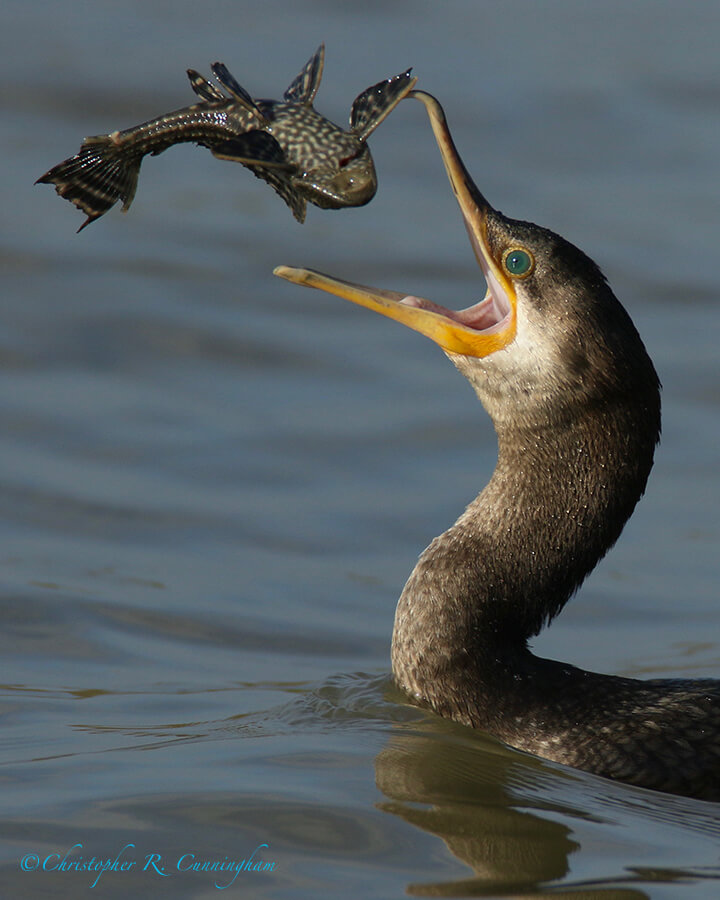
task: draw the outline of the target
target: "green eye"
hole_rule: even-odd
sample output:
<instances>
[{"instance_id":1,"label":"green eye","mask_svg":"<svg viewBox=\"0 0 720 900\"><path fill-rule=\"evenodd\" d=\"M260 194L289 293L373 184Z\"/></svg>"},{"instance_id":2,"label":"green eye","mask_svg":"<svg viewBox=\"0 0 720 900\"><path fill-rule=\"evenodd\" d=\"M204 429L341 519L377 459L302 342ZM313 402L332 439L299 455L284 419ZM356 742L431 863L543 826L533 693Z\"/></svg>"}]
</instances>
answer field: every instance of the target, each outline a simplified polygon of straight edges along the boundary
<instances>
[{"instance_id":1,"label":"green eye","mask_svg":"<svg viewBox=\"0 0 720 900\"><path fill-rule=\"evenodd\" d=\"M531 273L534 267L534 260L532 256L528 251L518 248L510 248L504 255L503 260L503 264L507 272L512 276L520 278L525 277Z\"/></svg>"}]
</instances>

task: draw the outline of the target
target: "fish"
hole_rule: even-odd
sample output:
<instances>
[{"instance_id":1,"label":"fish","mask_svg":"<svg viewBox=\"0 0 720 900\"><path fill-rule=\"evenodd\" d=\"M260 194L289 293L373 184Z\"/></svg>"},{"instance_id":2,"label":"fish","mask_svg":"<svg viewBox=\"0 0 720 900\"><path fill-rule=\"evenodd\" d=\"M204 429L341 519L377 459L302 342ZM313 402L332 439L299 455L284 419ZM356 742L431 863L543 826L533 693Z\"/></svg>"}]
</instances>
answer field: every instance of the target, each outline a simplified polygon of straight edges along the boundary
<instances>
[{"instance_id":1,"label":"fish","mask_svg":"<svg viewBox=\"0 0 720 900\"><path fill-rule=\"evenodd\" d=\"M282 101L254 99L236 80L223 63L217 62L210 66L220 88L193 69L186 70L193 90L201 101L127 129L85 138L78 153L50 169L35 182L55 185L56 191L88 216L77 231L81 231L121 200L123 212L128 210L136 193L141 163L146 154L157 155L177 143L191 142L209 149L218 159L240 163L266 182L281 196L299 223L305 222L307 202L325 210L366 205L377 191L377 177L367 138L417 83L411 69L369 87L353 100L347 132L317 112L312 106L322 78L325 48L321 45L284 92Z\"/></svg>"}]
</instances>

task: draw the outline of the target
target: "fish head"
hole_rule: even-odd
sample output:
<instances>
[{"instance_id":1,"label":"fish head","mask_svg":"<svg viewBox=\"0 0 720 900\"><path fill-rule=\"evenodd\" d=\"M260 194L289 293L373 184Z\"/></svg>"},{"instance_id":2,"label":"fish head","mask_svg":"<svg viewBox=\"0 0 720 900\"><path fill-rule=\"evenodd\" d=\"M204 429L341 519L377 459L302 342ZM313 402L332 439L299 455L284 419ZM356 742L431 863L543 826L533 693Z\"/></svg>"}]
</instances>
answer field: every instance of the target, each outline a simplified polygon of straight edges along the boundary
<instances>
[{"instance_id":1,"label":"fish head","mask_svg":"<svg viewBox=\"0 0 720 900\"><path fill-rule=\"evenodd\" d=\"M305 198L319 208L333 209L366 205L375 195L377 188L377 178L374 163L368 147L363 141L355 140L346 155L341 155L335 160L312 168L293 178L293 186Z\"/></svg>"}]
</instances>

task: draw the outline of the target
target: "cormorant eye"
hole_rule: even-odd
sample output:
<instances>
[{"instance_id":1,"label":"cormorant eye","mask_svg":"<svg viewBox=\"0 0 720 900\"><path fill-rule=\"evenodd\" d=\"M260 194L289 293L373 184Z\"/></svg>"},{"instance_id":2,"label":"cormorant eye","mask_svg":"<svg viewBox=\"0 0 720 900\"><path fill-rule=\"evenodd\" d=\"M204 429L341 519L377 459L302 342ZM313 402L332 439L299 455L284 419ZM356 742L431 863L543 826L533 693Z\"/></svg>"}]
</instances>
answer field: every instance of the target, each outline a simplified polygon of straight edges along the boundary
<instances>
[{"instance_id":1,"label":"cormorant eye","mask_svg":"<svg viewBox=\"0 0 720 900\"><path fill-rule=\"evenodd\" d=\"M508 274L517 278L523 278L528 276L534 270L535 261L530 252L521 248L511 248L505 252L503 259L503 265Z\"/></svg>"}]
</instances>

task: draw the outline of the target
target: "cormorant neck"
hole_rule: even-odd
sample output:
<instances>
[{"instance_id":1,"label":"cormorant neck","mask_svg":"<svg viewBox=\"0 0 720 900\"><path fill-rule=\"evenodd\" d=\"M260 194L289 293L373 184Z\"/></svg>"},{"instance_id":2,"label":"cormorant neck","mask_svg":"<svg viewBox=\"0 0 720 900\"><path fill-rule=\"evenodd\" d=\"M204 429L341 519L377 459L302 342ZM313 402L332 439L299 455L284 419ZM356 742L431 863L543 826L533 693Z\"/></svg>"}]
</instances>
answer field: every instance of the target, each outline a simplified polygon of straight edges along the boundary
<instances>
[{"instance_id":1,"label":"cormorant neck","mask_svg":"<svg viewBox=\"0 0 720 900\"><path fill-rule=\"evenodd\" d=\"M519 418L493 416L498 438L498 460L492 479L451 528L435 539L421 556L402 593L397 609L393 639L393 672L402 687L443 714L482 725L482 714L464 714L463 707L506 693L516 671L532 668L534 659L527 650L527 640L554 617L618 537L646 486L660 429L659 389L654 369L638 338L640 356L633 378L622 386L605 386L576 404L557 409L538 403L535 416L526 409ZM476 379L459 360L453 360L470 379L491 416L494 404L486 394L485 373Z\"/></svg>"}]
</instances>

